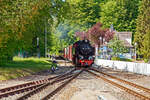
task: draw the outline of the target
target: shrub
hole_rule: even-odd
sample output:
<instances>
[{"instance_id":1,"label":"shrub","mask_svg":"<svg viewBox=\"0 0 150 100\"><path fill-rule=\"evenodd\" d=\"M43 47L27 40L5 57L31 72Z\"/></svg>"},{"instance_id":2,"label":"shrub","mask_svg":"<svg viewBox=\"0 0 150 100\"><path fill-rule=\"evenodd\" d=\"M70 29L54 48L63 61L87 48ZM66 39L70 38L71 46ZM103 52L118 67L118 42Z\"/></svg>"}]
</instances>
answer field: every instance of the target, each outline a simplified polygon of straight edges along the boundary
<instances>
[{"instance_id":1,"label":"shrub","mask_svg":"<svg viewBox=\"0 0 150 100\"><path fill-rule=\"evenodd\" d=\"M147 63L148 63L149 60L148 59L144 59L144 62Z\"/></svg>"},{"instance_id":2,"label":"shrub","mask_svg":"<svg viewBox=\"0 0 150 100\"><path fill-rule=\"evenodd\" d=\"M132 59L122 58L116 57L112 57L112 60L123 61L133 62L132 61Z\"/></svg>"}]
</instances>

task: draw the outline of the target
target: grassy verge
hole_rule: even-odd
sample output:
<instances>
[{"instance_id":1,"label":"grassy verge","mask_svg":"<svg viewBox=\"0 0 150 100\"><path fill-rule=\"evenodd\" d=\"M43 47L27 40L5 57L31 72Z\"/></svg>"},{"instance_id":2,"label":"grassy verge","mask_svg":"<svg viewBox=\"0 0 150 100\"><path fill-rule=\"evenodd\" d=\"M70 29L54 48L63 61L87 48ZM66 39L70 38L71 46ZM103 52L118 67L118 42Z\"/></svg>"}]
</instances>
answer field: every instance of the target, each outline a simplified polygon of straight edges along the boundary
<instances>
[{"instance_id":1,"label":"grassy verge","mask_svg":"<svg viewBox=\"0 0 150 100\"><path fill-rule=\"evenodd\" d=\"M50 69L50 68L52 65L52 63L45 60L48 60L45 58L22 58L14 57L13 60L14 61L2 63L0 65L0 80L4 80L13 79L19 77L21 77L33 74L33 73L38 72L42 70Z\"/></svg>"},{"instance_id":2,"label":"grassy verge","mask_svg":"<svg viewBox=\"0 0 150 100\"><path fill-rule=\"evenodd\" d=\"M121 61L133 62L135 60L131 59L123 58L116 57L112 57L112 60Z\"/></svg>"}]
</instances>

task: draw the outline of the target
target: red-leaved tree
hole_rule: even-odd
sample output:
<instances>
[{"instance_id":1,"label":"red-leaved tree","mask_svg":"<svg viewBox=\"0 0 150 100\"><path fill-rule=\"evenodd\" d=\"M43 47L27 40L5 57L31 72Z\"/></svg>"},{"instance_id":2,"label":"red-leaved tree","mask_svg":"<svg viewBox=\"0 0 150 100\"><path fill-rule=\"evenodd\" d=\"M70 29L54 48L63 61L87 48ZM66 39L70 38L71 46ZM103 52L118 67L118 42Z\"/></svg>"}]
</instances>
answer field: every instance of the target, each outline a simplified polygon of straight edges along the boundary
<instances>
[{"instance_id":1,"label":"red-leaved tree","mask_svg":"<svg viewBox=\"0 0 150 100\"><path fill-rule=\"evenodd\" d=\"M76 31L75 36L80 38L80 40L87 39L91 41L93 43L95 44L93 45L98 45L99 46L106 42L110 42L108 41L111 40L113 38L114 32L109 30L110 29L104 29L103 30L102 25L99 21L99 23L97 23L90 28L87 32L77 32Z\"/></svg>"},{"instance_id":2,"label":"red-leaved tree","mask_svg":"<svg viewBox=\"0 0 150 100\"><path fill-rule=\"evenodd\" d=\"M114 32L109 29L105 29L107 30L104 37L105 37L105 41L108 42L113 38L114 34Z\"/></svg>"},{"instance_id":3,"label":"red-leaved tree","mask_svg":"<svg viewBox=\"0 0 150 100\"><path fill-rule=\"evenodd\" d=\"M90 40L91 41L95 44L99 46L101 45L105 42L109 42L109 40L111 40L113 38L114 32L109 30L110 29L104 29L102 28L102 24L101 23L97 23L89 29L87 33L89 41Z\"/></svg>"}]
</instances>

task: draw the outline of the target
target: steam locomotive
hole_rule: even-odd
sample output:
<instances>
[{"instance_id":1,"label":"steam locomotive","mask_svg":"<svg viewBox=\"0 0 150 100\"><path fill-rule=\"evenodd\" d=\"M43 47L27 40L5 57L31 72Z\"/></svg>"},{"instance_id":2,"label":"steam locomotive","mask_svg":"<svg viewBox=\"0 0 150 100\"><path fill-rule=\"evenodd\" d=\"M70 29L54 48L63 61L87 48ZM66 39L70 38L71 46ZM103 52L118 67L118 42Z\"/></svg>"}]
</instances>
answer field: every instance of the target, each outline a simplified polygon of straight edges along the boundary
<instances>
[{"instance_id":1,"label":"steam locomotive","mask_svg":"<svg viewBox=\"0 0 150 100\"><path fill-rule=\"evenodd\" d=\"M75 66L80 66L84 67L87 66L91 66L94 62L94 60L95 48L91 46L90 42L88 41L90 40L80 40L74 43L75 44L68 46L70 47L65 48L64 53L64 58L65 58L72 61Z\"/></svg>"}]
</instances>

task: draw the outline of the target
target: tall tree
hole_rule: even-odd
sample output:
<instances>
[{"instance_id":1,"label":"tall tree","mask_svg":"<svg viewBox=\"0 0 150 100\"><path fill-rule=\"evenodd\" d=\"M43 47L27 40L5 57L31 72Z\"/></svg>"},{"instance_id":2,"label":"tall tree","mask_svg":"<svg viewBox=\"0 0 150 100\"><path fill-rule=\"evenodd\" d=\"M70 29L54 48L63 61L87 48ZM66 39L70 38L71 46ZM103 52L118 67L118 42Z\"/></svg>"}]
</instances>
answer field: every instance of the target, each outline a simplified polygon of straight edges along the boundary
<instances>
[{"instance_id":1,"label":"tall tree","mask_svg":"<svg viewBox=\"0 0 150 100\"><path fill-rule=\"evenodd\" d=\"M72 22L78 24L83 27L86 27L86 29L92 26L97 22L100 17L99 14L100 8L98 0L85 0L87 1L83 0L68 0L68 2L69 2L71 6L70 5L71 9L71 18Z\"/></svg>"},{"instance_id":2,"label":"tall tree","mask_svg":"<svg viewBox=\"0 0 150 100\"><path fill-rule=\"evenodd\" d=\"M148 60L150 64L150 29L148 29L146 34L145 35L143 43L143 52L144 58Z\"/></svg>"},{"instance_id":3,"label":"tall tree","mask_svg":"<svg viewBox=\"0 0 150 100\"><path fill-rule=\"evenodd\" d=\"M135 32L136 25L136 21L135 21L137 17L138 13L138 5L140 0L109 0L108 2L104 3L101 4L102 11L100 12L100 16L101 16L100 20L104 25L104 27L108 28L112 24L113 24L115 29L118 31L130 31Z\"/></svg>"},{"instance_id":4,"label":"tall tree","mask_svg":"<svg viewBox=\"0 0 150 100\"><path fill-rule=\"evenodd\" d=\"M11 59L15 52L20 49L21 50L23 49L27 51L30 51L32 47L33 40L36 40L35 37L40 37L40 49L44 50L44 37L45 25L47 28L47 33L50 33L51 29L50 26L54 25L53 24L53 22L59 22L65 18L66 17L65 14L68 10L67 2L65 2L61 0L55 0L51 1L47 0L33 0L35 1L27 0L20 1L16 0L11 1L9 0L1 0L0 7L0 53L0 60L2 59L6 59L6 60L10 58ZM57 21L54 20L56 19Z\"/></svg>"},{"instance_id":5,"label":"tall tree","mask_svg":"<svg viewBox=\"0 0 150 100\"><path fill-rule=\"evenodd\" d=\"M120 24L124 24L122 23L118 23L119 19L120 17L120 19L125 15L125 11L122 7L118 6L116 1L113 1L111 0L105 3L106 4L101 4L102 9L103 8L101 12L100 13L101 17L100 20L104 25L104 27L108 27L106 28L110 27L111 24L113 24L115 29L117 29L118 31L117 25ZM123 25L118 25L121 26Z\"/></svg>"},{"instance_id":6,"label":"tall tree","mask_svg":"<svg viewBox=\"0 0 150 100\"><path fill-rule=\"evenodd\" d=\"M137 21L137 26L135 35L135 39L134 42L137 42L137 53L140 55L144 55L145 58L149 58L150 60L150 51L149 53L150 49L150 44L149 46L150 42L150 36L149 38L150 30L150 1L148 0L142 0L140 4L139 11L139 15Z\"/></svg>"}]
</instances>

